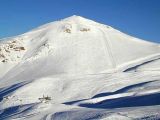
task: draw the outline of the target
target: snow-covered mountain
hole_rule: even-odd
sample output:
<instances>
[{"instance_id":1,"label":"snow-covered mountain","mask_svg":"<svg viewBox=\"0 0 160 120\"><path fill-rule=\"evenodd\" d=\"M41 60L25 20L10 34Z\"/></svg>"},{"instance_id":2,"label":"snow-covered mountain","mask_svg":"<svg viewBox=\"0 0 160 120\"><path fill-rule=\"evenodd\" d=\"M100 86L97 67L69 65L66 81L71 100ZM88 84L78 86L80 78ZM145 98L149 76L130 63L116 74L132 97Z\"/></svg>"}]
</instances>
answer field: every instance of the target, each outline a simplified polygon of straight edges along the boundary
<instances>
[{"instance_id":1,"label":"snow-covered mountain","mask_svg":"<svg viewBox=\"0 0 160 120\"><path fill-rule=\"evenodd\" d=\"M125 34L109 26L92 21L79 16L73 16L62 20L46 24L21 35L9 38L2 39L0 42L0 98L0 119L25 119L38 120L43 119L47 120L52 119L73 120L84 119L145 119L147 118L160 119L160 49L159 44L148 42Z\"/></svg>"}]
</instances>

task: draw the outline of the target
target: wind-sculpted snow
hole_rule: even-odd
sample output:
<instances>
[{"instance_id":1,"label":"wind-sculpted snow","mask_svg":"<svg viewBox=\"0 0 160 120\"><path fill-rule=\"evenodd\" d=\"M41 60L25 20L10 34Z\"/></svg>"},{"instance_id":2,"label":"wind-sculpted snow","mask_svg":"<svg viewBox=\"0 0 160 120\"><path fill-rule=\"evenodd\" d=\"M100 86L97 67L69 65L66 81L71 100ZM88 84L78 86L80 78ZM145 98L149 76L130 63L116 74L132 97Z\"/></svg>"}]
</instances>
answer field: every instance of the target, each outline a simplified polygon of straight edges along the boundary
<instances>
[{"instance_id":1,"label":"wind-sculpted snow","mask_svg":"<svg viewBox=\"0 0 160 120\"><path fill-rule=\"evenodd\" d=\"M77 16L73 16L62 20L46 24L21 35L10 38L3 39L0 43L0 120L71 120L112 119L110 120L119 119L125 120L138 119L160 119L160 61L160 48L158 44L148 42L125 34L109 26L97 23L93 21Z\"/></svg>"},{"instance_id":2,"label":"wind-sculpted snow","mask_svg":"<svg viewBox=\"0 0 160 120\"><path fill-rule=\"evenodd\" d=\"M37 104L36 106L26 112L19 112L15 115L12 116L23 119L36 119L40 118L51 119L63 119L67 114L67 119L79 119L83 118L88 119L114 118L119 117L128 119L128 118L139 118L149 116L159 117L159 111L160 109L159 104L160 99L159 95L160 75L159 73L145 73L119 73L111 75L105 74L91 75L75 77L67 76L62 76L57 79L57 77L53 76L49 78L41 79L27 83L12 86L8 88L3 88L0 93L3 98L1 102L1 113L0 118L4 118L5 113L4 113L3 109L7 111L7 110L11 108L11 115L14 114L15 110L12 111L12 107L19 106L19 109L23 108L24 105ZM44 96L50 96L52 100L46 103L42 102L38 99ZM115 110L109 108L116 108ZM127 113L129 109L130 113ZM140 112L137 114L137 110ZM69 110L71 112L65 112ZM62 112L64 114L58 114ZM10 119L13 117L7 117Z\"/></svg>"}]
</instances>

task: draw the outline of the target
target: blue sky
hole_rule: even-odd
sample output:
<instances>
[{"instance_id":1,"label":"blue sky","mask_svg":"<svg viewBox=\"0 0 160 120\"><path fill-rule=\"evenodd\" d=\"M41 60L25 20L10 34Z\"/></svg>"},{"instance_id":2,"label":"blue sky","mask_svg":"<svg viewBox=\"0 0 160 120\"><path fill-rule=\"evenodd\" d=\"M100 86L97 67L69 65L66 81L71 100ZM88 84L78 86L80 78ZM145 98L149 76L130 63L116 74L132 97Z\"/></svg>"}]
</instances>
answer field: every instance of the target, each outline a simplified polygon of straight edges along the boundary
<instances>
[{"instance_id":1,"label":"blue sky","mask_svg":"<svg viewBox=\"0 0 160 120\"><path fill-rule=\"evenodd\" d=\"M74 15L79 15L96 21L102 23L109 25L126 33L133 36L150 41L156 42L160 43L160 0L0 0L0 38L12 36L20 34L28 31L43 24L57 20Z\"/></svg>"}]
</instances>

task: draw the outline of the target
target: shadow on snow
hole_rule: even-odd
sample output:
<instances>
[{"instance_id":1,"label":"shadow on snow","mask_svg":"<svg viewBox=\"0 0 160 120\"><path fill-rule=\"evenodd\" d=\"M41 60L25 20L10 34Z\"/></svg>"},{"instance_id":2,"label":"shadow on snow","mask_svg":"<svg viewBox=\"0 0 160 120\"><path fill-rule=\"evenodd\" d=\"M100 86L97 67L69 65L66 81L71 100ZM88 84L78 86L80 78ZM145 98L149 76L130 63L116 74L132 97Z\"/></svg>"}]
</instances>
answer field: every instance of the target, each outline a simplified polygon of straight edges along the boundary
<instances>
[{"instance_id":1,"label":"shadow on snow","mask_svg":"<svg viewBox=\"0 0 160 120\"><path fill-rule=\"evenodd\" d=\"M32 109L32 107L36 104L28 104L24 105L21 105L7 108L3 110L0 110L0 120L3 120L9 118L16 117L17 114L17 117L20 113L24 113L23 114L28 111Z\"/></svg>"},{"instance_id":2,"label":"shadow on snow","mask_svg":"<svg viewBox=\"0 0 160 120\"><path fill-rule=\"evenodd\" d=\"M2 88L0 90L0 101L2 101L4 96L5 96L13 92L19 88L27 84L25 81L24 83L20 83L12 85L8 87Z\"/></svg>"},{"instance_id":3,"label":"shadow on snow","mask_svg":"<svg viewBox=\"0 0 160 120\"><path fill-rule=\"evenodd\" d=\"M115 108L132 107L145 106L160 105L160 93L153 93L155 94L151 94L139 96L129 96L125 97L117 98L106 100L96 103L92 104L86 103L82 103L78 106L84 107L91 108L103 108L101 109L107 108L105 109L110 108ZM102 93L96 95L91 98L91 99L96 98L112 95L123 93L135 88L141 87L152 82L154 82L157 80L153 81L145 82L133 85L128 86L114 92ZM88 99L85 99L81 100L73 101L65 103L63 104L71 105L78 102L85 100L87 100Z\"/></svg>"}]
</instances>

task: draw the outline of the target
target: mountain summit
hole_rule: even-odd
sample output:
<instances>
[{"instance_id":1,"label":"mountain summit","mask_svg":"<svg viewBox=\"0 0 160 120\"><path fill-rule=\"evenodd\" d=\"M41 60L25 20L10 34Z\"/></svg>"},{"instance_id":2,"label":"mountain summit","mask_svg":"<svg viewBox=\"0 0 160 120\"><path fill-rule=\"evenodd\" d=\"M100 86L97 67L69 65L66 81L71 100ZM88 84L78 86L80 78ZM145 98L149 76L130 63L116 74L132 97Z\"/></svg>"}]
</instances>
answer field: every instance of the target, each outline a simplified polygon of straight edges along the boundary
<instances>
[{"instance_id":1,"label":"mountain summit","mask_svg":"<svg viewBox=\"0 0 160 120\"><path fill-rule=\"evenodd\" d=\"M106 119L120 119L124 120L135 119L160 119L160 105L160 48L158 44L145 41L125 34L109 26L98 23L79 16L73 16L62 20L49 23L39 27L21 35L4 39L0 43L0 120L12 120L14 119L21 120L25 119L30 120L69 120Z\"/></svg>"},{"instance_id":2,"label":"mountain summit","mask_svg":"<svg viewBox=\"0 0 160 120\"><path fill-rule=\"evenodd\" d=\"M122 71L135 66L154 59L159 57L160 52L159 48L157 44L147 42L127 35L113 28L84 18L79 16L74 16L44 25L22 35L14 37L2 42L0 46L0 58L1 64L10 63L18 63L27 64L30 66L34 66L33 61L40 65L45 64L44 69L50 73L52 70L52 74L90 74L111 72Z\"/></svg>"}]
</instances>

